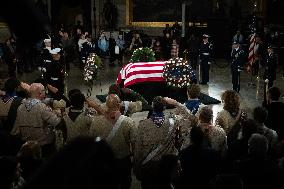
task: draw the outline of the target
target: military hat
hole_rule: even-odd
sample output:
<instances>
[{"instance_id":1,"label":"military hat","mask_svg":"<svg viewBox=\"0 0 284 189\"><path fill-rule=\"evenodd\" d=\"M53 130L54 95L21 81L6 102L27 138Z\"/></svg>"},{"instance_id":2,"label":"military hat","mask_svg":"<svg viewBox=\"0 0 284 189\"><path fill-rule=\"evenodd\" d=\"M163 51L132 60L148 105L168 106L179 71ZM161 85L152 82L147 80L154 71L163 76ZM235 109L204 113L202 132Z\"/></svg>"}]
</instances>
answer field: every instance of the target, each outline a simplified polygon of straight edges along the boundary
<instances>
[{"instance_id":1,"label":"military hat","mask_svg":"<svg viewBox=\"0 0 284 189\"><path fill-rule=\"evenodd\" d=\"M203 38L208 38L211 37L207 34L203 34Z\"/></svg>"},{"instance_id":2,"label":"military hat","mask_svg":"<svg viewBox=\"0 0 284 189\"><path fill-rule=\"evenodd\" d=\"M234 41L233 44L241 44L237 41Z\"/></svg>"},{"instance_id":3,"label":"military hat","mask_svg":"<svg viewBox=\"0 0 284 189\"><path fill-rule=\"evenodd\" d=\"M44 43L52 42L51 41L51 39L50 38L46 38L45 40L44 38Z\"/></svg>"},{"instance_id":4,"label":"military hat","mask_svg":"<svg viewBox=\"0 0 284 189\"><path fill-rule=\"evenodd\" d=\"M59 53L61 50L60 48L55 48L51 50L50 49L50 53L54 55Z\"/></svg>"}]
</instances>

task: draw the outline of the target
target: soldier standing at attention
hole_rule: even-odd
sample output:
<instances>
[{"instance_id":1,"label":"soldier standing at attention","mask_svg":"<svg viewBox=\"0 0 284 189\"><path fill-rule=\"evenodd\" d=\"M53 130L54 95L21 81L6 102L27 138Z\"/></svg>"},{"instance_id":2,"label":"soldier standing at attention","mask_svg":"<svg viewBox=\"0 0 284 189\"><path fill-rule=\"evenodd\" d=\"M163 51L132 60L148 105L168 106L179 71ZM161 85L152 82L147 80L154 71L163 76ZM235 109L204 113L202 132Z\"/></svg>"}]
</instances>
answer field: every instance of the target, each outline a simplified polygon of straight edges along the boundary
<instances>
[{"instance_id":1,"label":"soldier standing at attention","mask_svg":"<svg viewBox=\"0 0 284 189\"><path fill-rule=\"evenodd\" d=\"M38 69L44 73L46 72L46 65L52 61L52 56L50 52L52 48L51 43L51 39L49 38L45 39L44 40L44 47L42 51L42 58L43 60L42 65L40 65Z\"/></svg>"},{"instance_id":2,"label":"soldier standing at attention","mask_svg":"<svg viewBox=\"0 0 284 189\"><path fill-rule=\"evenodd\" d=\"M240 89L240 72L242 71L245 61L245 54L243 50L241 48L239 42L235 41L234 43L233 41L233 49L231 53L232 62L231 65L231 70L232 78L233 90L234 90L239 93Z\"/></svg>"},{"instance_id":3,"label":"soldier standing at attention","mask_svg":"<svg viewBox=\"0 0 284 189\"><path fill-rule=\"evenodd\" d=\"M203 41L200 46L199 52L200 60L201 77L201 81L200 84L205 85L209 82L209 77L210 61L212 54L213 47L211 43L210 44L208 40L209 36L210 35L204 34L203 35Z\"/></svg>"},{"instance_id":4,"label":"soldier standing at attention","mask_svg":"<svg viewBox=\"0 0 284 189\"><path fill-rule=\"evenodd\" d=\"M276 78L276 71L277 65L276 58L274 54L273 49L271 46L268 46L267 49L268 54L266 59L265 66L265 78L264 78L268 84L268 88L272 87L273 86L273 82Z\"/></svg>"},{"instance_id":5,"label":"soldier standing at attention","mask_svg":"<svg viewBox=\"0 0 284 189\"><path fill-rule=\"evenodd\" d=\"M61 49L59 48L55 48L50 51L52 55L52 62L49 62L46 66L46 83L58 89L57 95L56 96L52 96L52 98L57 99L63 95L64 91L64 65L62 61L61 62L61 57L60 53Z\"/></svg>"}]
</instances>

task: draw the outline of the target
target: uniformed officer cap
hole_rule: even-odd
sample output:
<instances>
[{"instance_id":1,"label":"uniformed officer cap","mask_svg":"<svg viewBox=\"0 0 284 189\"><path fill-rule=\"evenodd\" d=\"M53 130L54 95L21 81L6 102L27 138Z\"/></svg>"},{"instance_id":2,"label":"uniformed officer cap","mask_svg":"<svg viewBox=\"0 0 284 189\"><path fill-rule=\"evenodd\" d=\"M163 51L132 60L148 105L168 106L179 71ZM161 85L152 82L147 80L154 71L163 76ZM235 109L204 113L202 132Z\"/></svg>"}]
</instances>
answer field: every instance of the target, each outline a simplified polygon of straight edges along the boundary
<instances>
[{"instance_id":1,"label":"uniformed officer cap","mask_svg":"<svg viewBox=\"0 0 284 189\"><path fill-rule=\"evenodd\" d=\"M239 42L238 41L234 41L233 44L239 44Z\"/></svg>"},{"instance_id":2,"label":"uniformed officer cap","mask_svg":"<svg viewBox=\"0 0 284 189\"><path fill-rule=\"evenodd\" d=\"M51 52L49 53L53 54L57 54L62 50L59 48L55 48L49 51Z\"/></svg>"},{"instance_id":3,"label":"uniformed officer cap","mask_svg":"<svg viewBox=\"0 0 284 189\"><path fill-rule=\"evenodd\" d=\"M207 34L203 34L203 38L208 38L211 37Z\"/></svg>"},{"instance_id":4,"label":"uniformed officer cap","mask_svg":"<svg viewBox=\"0 0 284 189\"><path fill-rule=\"evenodd\" d=\"M44 43L52 42L51 41L51 39L49 38L45 39L44 38Z\"/></svg>"},{"instance_id":5,"label":"uniformed officer cap","mask_svg":"<svg viewBox=\"0 0 284 189\"><path fill-rule=\"evenodd\" d=\"M273 49L273 46L272 45L268 45L267 49Z\"/></svg>"}]
</instances>

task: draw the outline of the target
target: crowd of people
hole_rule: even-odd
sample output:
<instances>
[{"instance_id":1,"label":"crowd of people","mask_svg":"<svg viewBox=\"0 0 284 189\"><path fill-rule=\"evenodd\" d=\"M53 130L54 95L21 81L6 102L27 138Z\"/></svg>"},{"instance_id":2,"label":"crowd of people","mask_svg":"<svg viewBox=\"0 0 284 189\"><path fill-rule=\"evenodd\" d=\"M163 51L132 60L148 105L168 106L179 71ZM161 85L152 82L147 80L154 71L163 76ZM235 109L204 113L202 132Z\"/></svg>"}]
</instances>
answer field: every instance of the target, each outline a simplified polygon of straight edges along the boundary
<instances>
[{"instance_id":1,"label":"crowd of people","mask_svg":"<svg viewBox=\"0 0 284 189\"><path fill-rule=\"evenodd\" d=\"M234 188L239 189L262 188L283 188L284 152L284 130L281 123L281 114L284 110L284 103L280 101L280 89L272 86L267 92L267 99L264 104L255 107L251 117L240 107L241 99L238 93L233 90L226 90L222 95L223 108L214 121L211 107L203 105L198 98L201 87L197 84L191 84L188 88L188 99L184 105L171 98L157 96L150 105L140 94L126 88L121 88L115 84L110 86L108 95L105 103L98 103L85 95L78 89L69 90L67 98L50 84L44 85L40 82L29 84L20 81L15 78L11 78L6 81L0 97L0 130L1 136L0 159L1 171L0 184L1 188L54 188L59 186L65 188L91 188L95 186L101 188L122 188L129 189L133 177L132 172L141 183L142 189L167 188L171 189L196 188ZM143 118L137 123L132 118L133 113L144 110L146 105L150 109L148 116ZM46 94L48 88L53 89ZM56 95L57 99L49 98Z\"/></svg>"},{"instance_id":2,"label":"crowd of people","mask_svg":"<svg viewBox=\"0 0 284 189\"><path fill-rule=\"evenodd\" d=\"M3 47L2 59L8 66L9 75L14 77L17 73L22 73L24 70L29 71L37 67L43 72L42 75L45 76L46 69L52 60L52 49L59 48L61 70L65 73L70 69L70 63L72 62L83 68L88 57L91 53L95 53L100 56L103 60L108 59L103 65L108 63L110 67L114 66L116 61L119 66L123 66L123 56L132 52L136 49L142 47L151 47L155 53L156 60L168 60L171 58L182 57L186 59L194 70L199 71L199 83L206 86L210 79L209 72L211 65L215 58L214 53L215 50L211 38L208 34L201 34L193 31L188 33L185 38L181 38L181 27L177 22L171 27L167 24L163 32L162 37L151 37L147 39L141 36L139 32L130 33L133 35L131 41L125 41L125 34L122 32L106 32L102 30L96 40L89 32L84 30L82 25L77 25L72 31L67 31L63 26L42 40L32 48L21 49L17 47L17 43L14 37L7 39ZM255 37L254 57L252 62L248 63L248 57L249 53L247 47L251 36L244 36L239 29L232 39L232 49L230 55L231 69L233 90L240 92L240 72L245 68L254 76L260 76L264 75L264 79L269 87L273 86L273 82L276 78L276 72L277 66L280 66L279 59L279 53L274 51L279 47L278 32L272 33L266 25ZM265 73L260 73L260 67L265 67Z\"/></svg>"}]
</instances>

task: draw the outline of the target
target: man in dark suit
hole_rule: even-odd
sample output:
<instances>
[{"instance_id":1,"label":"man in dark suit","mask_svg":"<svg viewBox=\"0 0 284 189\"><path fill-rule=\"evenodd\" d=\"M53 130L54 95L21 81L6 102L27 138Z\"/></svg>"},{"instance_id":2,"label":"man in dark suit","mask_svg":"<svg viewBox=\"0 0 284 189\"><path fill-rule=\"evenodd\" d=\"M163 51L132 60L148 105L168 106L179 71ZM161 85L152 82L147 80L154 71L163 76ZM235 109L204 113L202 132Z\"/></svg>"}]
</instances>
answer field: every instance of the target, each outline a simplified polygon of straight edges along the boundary
<instances>
[{"instance_id":1,"label":"man in dark suit","mask_svg":"<svg viewBox=\"0 0 284 189\"><path fill-rule=\"evenodd\" d=\"M272 129L276 131L278 135L279 140L280 140L284 139L284 130L283 121L284 103L280 101L280 99L281 93L279 88L275 87L271 87L267 92L266 98L266 103L263 104L267 110L268 111L268 115L265 124L267 127Z\"/></svg>"}]
</instances>

